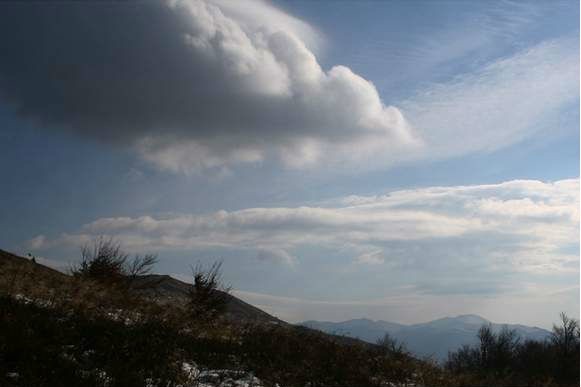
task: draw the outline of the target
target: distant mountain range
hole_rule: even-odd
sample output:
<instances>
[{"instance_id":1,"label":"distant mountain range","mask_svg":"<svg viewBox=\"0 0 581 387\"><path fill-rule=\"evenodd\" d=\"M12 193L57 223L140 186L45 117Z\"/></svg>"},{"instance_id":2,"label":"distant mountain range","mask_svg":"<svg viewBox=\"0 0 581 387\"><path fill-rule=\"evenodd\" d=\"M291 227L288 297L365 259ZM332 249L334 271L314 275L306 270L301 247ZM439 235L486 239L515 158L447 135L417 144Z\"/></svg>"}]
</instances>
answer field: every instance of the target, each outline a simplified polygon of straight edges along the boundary
<instances>
[{"instance_id":1,"label":"distant mountain range","mask_svg":"<svg viewBox=\"0 0 581 387\"><path fill-rule=\"evenodd\" d=\"M514 329L522 340L528 339L543 340L549 336L550 332L541 328L516 324L501 324L493 323L477 315L462 315L455 317L448 317L424 323L407 325L383 321L375 321L367 319L357 319L339 322L306 321L298 324L314 329L333 334L357 338L374 344L387 333L394 338L405 344L407 349L416 355L423 357L430 357L439 361L445 360L449 351L456 350L465 344L472 345L477 343L477 333L480 327L485 324L491 324L494 331L500 331L504 325L510 329Z\"/></svg>"}]
</instances>

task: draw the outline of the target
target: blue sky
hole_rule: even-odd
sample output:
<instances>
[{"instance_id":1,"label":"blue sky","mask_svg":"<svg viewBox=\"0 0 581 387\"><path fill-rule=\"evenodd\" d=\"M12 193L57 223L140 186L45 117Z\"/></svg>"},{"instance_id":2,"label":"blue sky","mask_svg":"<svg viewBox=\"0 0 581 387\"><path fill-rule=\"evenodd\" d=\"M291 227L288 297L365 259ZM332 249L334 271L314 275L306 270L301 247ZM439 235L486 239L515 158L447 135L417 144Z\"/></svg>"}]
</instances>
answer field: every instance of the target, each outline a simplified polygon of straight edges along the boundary
<instances>
[{"instance_id":1,"label":"blue sky","mask_svg":"<svg viewBox=\"0 0 581 387\"><path fill-rule=\"evenodd\" d=\"M185 277L192 263L223 259L226 279L243 298L287 320L343 320L362 316L399 322L419 322L448 315L476 313L497 322L517 322L548 327L560 311L579 314L579 11L577 2L337 2L188 0L174 3L37 5L12 3L0 5L0 47L11 54L0 66L0 165L3 187L0 193L0 246L7 250L38 255L57 267L78 259L80 246L98 235L116 236L131 252L155 252L160 256L157 271Z\"/></svg>"}]
</instances>

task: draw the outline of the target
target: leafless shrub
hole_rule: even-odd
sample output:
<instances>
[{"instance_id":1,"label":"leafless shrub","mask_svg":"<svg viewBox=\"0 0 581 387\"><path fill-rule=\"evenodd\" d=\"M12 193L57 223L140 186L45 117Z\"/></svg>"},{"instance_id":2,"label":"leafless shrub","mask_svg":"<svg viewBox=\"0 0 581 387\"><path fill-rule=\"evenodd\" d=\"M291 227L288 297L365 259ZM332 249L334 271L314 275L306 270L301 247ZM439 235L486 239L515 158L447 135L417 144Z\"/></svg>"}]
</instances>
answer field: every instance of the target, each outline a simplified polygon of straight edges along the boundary
<instances>
[{"instance_id":1,"label":"leafless shrub","mask_svg":"<svg viewBox=\"0 0 581 387\"><path fill-rule=\"evenodd\" d=\"M136 255L131 259L129 254L122 250L120 243L112 238L98 237L93 242L82 247L81 252L81 263L71 270L73 275L78 277L85 278L105 283L118 283L122 281L126 282L139 276L150 274L153 267L157 262L157 256L152 254L140 255Z\"/></svg>"},{"instance_id":2,"label":"leafless shrub","mask_svg":"<svg viewBox=\"0 0 581 387\"><path fill-rule=\"evenodd\" d=\"M142 256L136 255L131 261L127 263L126 271L126 275L133 277L142 276L150 274L154 265L157 263L157 256L152 254L146 254Z\"/></svg>"},{"instance_id":3,"label":"leafless shrub","mask_svg":"<svg viewBox=\"0 0 581 387\"><path fill-rule=\"evenodd\" d=\"M228 286L224 286L222 282L221 266L222 262L216 262L211 265L209 269L205 269L200 263L192 267L193 282L189 289L188 296L187 311L197 322L206 323L210 323L225 312L228 299L228 294L232 289Z\"/></svg>"}]
</instances>

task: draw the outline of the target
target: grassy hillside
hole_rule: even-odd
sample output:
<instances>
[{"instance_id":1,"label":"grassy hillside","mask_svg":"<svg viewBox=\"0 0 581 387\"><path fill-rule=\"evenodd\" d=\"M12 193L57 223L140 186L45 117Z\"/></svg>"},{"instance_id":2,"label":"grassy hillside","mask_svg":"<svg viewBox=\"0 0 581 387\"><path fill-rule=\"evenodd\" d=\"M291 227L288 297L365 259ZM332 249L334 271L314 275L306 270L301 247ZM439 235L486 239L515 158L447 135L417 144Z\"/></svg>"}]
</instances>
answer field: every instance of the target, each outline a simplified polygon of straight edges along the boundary
<instances>
[{"instance_id":1,"label":"grassy hillside","mask_svg":"<svg viewBox=\"0 0 581 387\"><path fill-rule=\"evenodd\" d=\"M166 275L151 274L153 275L140 276L136 282L136 287L144 289L145 293L161 302L168 301L174 301L178 302L186 300L188 296L189 284ZM228 293L221 295L226 298L226 303L225 318L235 321L258 322L265 323L286 324L283 321L251 305Z\"/></svg>"},{"instance_id":2,"label":"grassy hillside","mask_svg":"<svg viewBox=\"0 0 581 387\"><path fill-rule=\"evenodd\" d=\"M190 285L167 275L152 274L140 276L134 279L133 286L136 292L140 292L145 297L160 303L183 303L187 298ZM68 275L43 265L35 263L30 259L22 257L0 250L0 268L4 271L3 277L7 280L11 271L31 274L42 283L50 284L50 286L70 284L73 279ZM234 321L257 322L265 322L281 324L284 322L253 306L225 292L222 296L226 298L226 309L224 317Z\"/></svg>"},{"instance_id":3,"label":"grassy hillside","mask_svg":"<svg viewBox=\"0 0 581 387\"><path fill-rule=\"evenodd\" d=\"M192 304L192 300L200 300L192 286L167 276L148 275L105 281L79 275L68 275L0 250L0 386L26 386L175 387L280 386L285 387L360 386L573 386L578 385L579 357L579 337L578 322L569 319L553 331L552 341L520 343L511 332L484 332L479 347L464 347L452 354L444 367L412 357L395 343L387 339L376 345L287 324L225 293L216 293L227 302L222 314L205 313L203 305Z\"/></svg>"},{"instance_id":4,"label":"grassy hillside","mask_svg":"<svg viewBox=\"0 0 581 387\"><path fill-rule=\"evenodd\" d=\"M141 276L131 290L67 275L6 252L0 252L0 386L52 386L77 385L102 386L157 386L198 385L185 370L194 363L198 370L221 369L251 373L259 378L264 386L316 386L378 386L385 382L404 383L413 380L422 384L442 385L443 371L428 363L419 361L403 353L393 353L381 347L350 339L346 339L283 323L262 311L230 296L227 311L223 316L210 321L191 315L182 301L187 299L189 285L166 276ZM220 385L216 382L207 386Z\"/></svg>"}]
</instances>

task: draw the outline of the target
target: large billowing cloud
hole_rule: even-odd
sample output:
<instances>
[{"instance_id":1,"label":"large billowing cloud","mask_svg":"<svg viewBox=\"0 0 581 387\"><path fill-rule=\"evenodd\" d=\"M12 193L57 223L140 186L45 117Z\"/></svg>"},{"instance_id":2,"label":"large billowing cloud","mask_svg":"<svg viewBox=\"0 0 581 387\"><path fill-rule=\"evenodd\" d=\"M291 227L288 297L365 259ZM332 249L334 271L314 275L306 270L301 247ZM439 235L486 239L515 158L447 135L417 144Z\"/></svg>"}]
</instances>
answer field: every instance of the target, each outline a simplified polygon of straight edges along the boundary
<instances>
[{"instance_id":1,"label":"large billowing cloud","mask_svg":"<svg viewBox=\"0 0 581 387\"><path fill-rule=\"evenodd\" d=\"M51 126L62 127L94 137L133 148L144 158L165 169L190 171L242 163L255 163L274 156L290 167L302 167L321 161L353 160L419 146L419 142L397 108L384 105L373 84L341 65L324 71L313 53L319 38L311 27L262 1L238 2L211 0L163 1L90 3L7 4L0 13L0 50L9 54L0 63L0 95L22 115Z\"/></svg>"},{"instance_id":2,"label":"large billowing cloud","mask_svg":"<svg viewBox=\"0 0 581 387\"><path fill-rule=\"evenodd\" d=\"M453 80L414 91L407 101L394 101L399 109L384 102L373 84L342 65L323 70L315 55L321 39L312 27L263 1L183 0L151 0L140 2L63 2L2 4L0 15L0 49L7 54L0 63L0 97L22 115L48 126L61 128L133 149L140 157L165 170L188 172L275 160L290 168L325 167L341 169L351 166L377 168L416 160L445 158L502 148L527 138L542 130L554 132L561 124L563 110L577 101L579 92L578 39L563 38L540 43L503 58L490 60L474 72L457 75ZM455 30L448 39L451 45L463 36Z\"/></svg>"},{"instance_id":3,"label":"large billowing cloud","mask_svg":"<svg viewBox=\"0 0 581 387\"><path fill-rule=\"evenodd\" d=\"M516 272L565 272L578 270L579 218L579 179L549 183L528 180L489 185L426 188L392 192L388 195L372 197L353 196L329 202L319 207L273 208L253 208L230 212L222 211L205 215L177 215L165 217L146 216L101 218L83 226L80 230L51 239L40 235L31 241L30 246L41 250L57 246L82 244L99 235L117 236L129 248L158 250L165 249L205 251L223 250L253 252L262 260L272 260L295 266L304 261L298 252L302 249L325 248L328 256L350 254L353 264L387 265L395 270L412 269L417 271L438 270L450 273L456 270Z\"/></svg>"}]
</instances>

